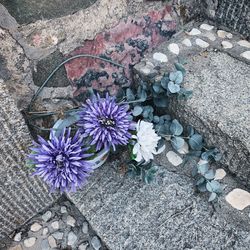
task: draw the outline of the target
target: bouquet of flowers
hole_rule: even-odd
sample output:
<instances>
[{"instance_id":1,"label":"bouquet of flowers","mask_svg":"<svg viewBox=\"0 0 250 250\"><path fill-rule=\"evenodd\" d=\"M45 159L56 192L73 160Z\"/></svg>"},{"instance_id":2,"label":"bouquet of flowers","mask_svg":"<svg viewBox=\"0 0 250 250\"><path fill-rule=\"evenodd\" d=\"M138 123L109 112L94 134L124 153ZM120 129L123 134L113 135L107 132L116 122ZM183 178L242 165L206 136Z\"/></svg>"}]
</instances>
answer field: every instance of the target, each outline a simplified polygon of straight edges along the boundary
<instances>
[{"instance_id":1,"label":"bouquet of flowers","mask_svg":"<svg viewBox=\"0 0 250 250\"><path fill-rule=\"evenodd\" d=\"M176 64L176 71L164 74L159 82L155 82L150 85L141 80L136 86L123 88L117 97L111 96L107 93L102 94L91 92L92 94L79 108L71 110L65 115L64 119L58 119L51 129L47 140L39 136L37 142L35 142L28 157L28 163L33 171L33 175L38 175L49 185L52 191L57 190L64 192L75 191L83 186L92 172L106 161L110 151L116 151L118 147L126 147L130 154L130 159L127 163L127 172L133 176L139 176L144 182L149 183L153 180L159 167L154 162L154 155L162 153L165 148L165 140L169 140L175 151L189 148L195 155L203 160L194 167L193 173L196 187L201 191L207 191L211 192L210 201L215 200L220 190L218 182L214 180L214 171L208 168L209 159L219 160L221 156L216 148L209 149L205 148L202 136L189 126L185 131L182 125L176 119L172 120L170 116L165 114L161 115L168 105L168 99L174 96L181 98L191 98L192 92L181 87L185 74L185 70L182 65Z\"/></svg>"}]
</instances>

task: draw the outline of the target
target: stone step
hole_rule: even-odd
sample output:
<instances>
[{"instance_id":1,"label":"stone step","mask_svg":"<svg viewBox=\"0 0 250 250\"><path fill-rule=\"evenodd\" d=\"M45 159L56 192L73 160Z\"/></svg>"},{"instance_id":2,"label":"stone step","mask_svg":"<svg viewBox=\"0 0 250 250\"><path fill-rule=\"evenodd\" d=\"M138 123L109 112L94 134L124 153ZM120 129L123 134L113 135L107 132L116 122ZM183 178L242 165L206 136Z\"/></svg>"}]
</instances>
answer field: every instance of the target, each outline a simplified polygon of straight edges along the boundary
<instances>
[{"instance_id":1,"label":"stone step","mask_svg":"<svg viewBox=\"0 0 250 250\"><path fill-rule=\"evenodd\" d=\"M191 163L187 164L184 169L182 165L175 167L167 160L166 153L173 149L167 144L166 151L157 160L161 165L156 182L150 185L147 185L129 177L124 175L123 168L123 161L127 160L127 155L123 155L116 161L105 165L97 169L87 185L83 190L68 196L87 219L107 247L112 250L123 249L143 249L147 250L154 249L160 250L171 249L250 249L250 240L249 236L250 228L250 219L248 215L250 211L250 207L245 208L243 211L239 211L228 204L225 200L225 195L234 189L240 187L229 174L220 181L223 188L223 194L219 199L217 203L213 206L207 201L207 197L195 193L190 173Z\"/></svg>"},{"instance_id":2,"label":"stone step","mask_svg":"<svg viewBox=\"0 0 250 250\"><path fill-rule=\"evenodd\" d=\"M170 101L169 111L173 116L178 118L183 124L192 126L204 135L206 143L210 146L216 146L223 154L222 164L223 164L246 185L250 188L250 170L249 166L250 158L250 146L249 142L250 128L250 111L249 107L250 93L250 56L250 43L242 38L237 34L233 34L216 28L209 24L192 24L193 29L186 27L186 32L182 32L168 41L159 46L155 51L147 55L140 63L135 66L135 72L144 80L150 84L158 79L163 74L173 68L174 63L179 60L187 62L184 66L186 70L186 74L184 82L184 88L193 90L193 97L186 101L182 101L175 99ZM159 62L164 56L165 62ZM150 77L153 72L154 78ZM153 67L158 66L157 70Z\"/></svg>"}]
</instances>

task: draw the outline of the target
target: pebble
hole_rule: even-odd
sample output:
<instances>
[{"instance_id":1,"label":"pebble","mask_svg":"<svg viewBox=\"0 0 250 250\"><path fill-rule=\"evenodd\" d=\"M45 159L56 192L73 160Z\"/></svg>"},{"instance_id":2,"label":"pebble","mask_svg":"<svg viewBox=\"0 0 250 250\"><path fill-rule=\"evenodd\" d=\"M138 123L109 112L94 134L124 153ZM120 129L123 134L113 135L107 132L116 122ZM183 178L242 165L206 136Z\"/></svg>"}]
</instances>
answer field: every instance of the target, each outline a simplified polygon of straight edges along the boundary
<instances>
[{"instance_id":1,"label":"pebble","mask_svg":"<svg viewBox=\"0 0 250 250\"><path fill-rule=\"evenodd\" d=\"M218 169L216 169L215 175L214 179L216 180L220 180L224 178L226 175L226 173L224 169L220 168Z\"/></svg>"},{"instance_id":2,"label":"pebble","mask_svg":"<svg viewBox=\"0 0 250 250\"><path fill-rule=\"evenodd\" d=\"M216 40L216 36L212 33L205 33L204 36L206 37L211 41L215 41Z\"/></svg>"},{"instance_id":3,"label":"pebble","mask_svg":"<svg viewBox=\"0 0 250 250\"><path fill-rule=\"evenodd\" d=\"M49 236L48 238L48 242L51 248L56 248L57 246L57 244L55 238L53 236Z\"/></svg>"},{"instance_id":4,"label":"pebble","mask_svg":"<svg viewBox=\"0 0 250 250\"><path fill-rule=\"evenodd\" d=\"M236 43L239 45L245 47L250 48L250 42L249 42L246 40L241 40Z\"/></svg>"},{"instance_id":5,"label":"pebble","mask_svg":"<svg viewBox=\"0 0 250 250\"><path fill-rule=\"evenodd\" d=\"M94 236L91 241L91 243L92 247L96 250L99 250L101 247L101 243L98 237L96 236Z\"/></svg>"},{"instance_id":6,"label":"pebble","mask_svg":"<svg viewBox=\"0 0 250 250\"><path fill-rule=\"evenodd\" d=\"M36 238L34 237L30 237L32 238L25 239L24 242L24 246L27 247L31 247L35 244L36 240Z\"/></svg>"},{"instance_id":7,"label":"pebble","mask_svg":"<svg viewBox=\"0 0 250 250\"><path fill-rule=\"evenodd\" d=\"M143 67L145 68L141 68L141 72L146 75L149 75L151 73L151 69L147 67Z\"/></svg>"},{"instance_id":8,"label":"pebble","mask_svg":"<svg viewBox=\"0 0 250 250\"><path fill-rule=\"evenodd\" d=\"M162 53L158 52L157 52L153 54L153 59L160 62L168 62L168 59L166 55Z\"/></svg>"},{"instance_id":9,"label":"pebble","mask_svg":"<svg viewBox=\"0 0 250 250\"><path fill-rule=\"evenodd\" d=\"M232 43L231 43L227 41L222 41L222 43L221 43L224 49L229 49L233 47Z\"/></svg>"},{"instance_id":10,"label":"pebble","mask_svg":"<svg viewBox=\"0 0 250 250\"><path fill-rule=\"evenodd\" d=\"M67 218L67 224L73 227L75 226L75 223L76 221L72 216L68 215Z\"/></svg>"},{"instance_id":11,"label":"pebble","mask_svg":"<svg viewBox=\"0 0 250 250\"><path fill-rule=\"evenodd\" d=\"M77 237L72 231L70 233L69 231L68 238L68 245L72 246L73 244L74 246L75 241L76 243Z\"/></svg>"},{"instance_id":12,"label":"pebble","mask_svg":"<svg viewBox=\"0 0 250 250\"><path fill-rule=\"evenodd\" d=\"M207 31L211 31L214 27L214 26L207 24L204 23L200 25L200 29L207 30Z\"/></svg>"},{"instance_id":13,"label":"pebble","mask_svg":"<svg viewBox=\"0 0 250 250\"><path fill-rule=\"evenodd\" d=\"M217 33L218 37L223 38L228 38L230 39L234 36L232 34L223 30L218 30Z\"/></svg>"},{"instance_id":14,"label":"pebble","mask_svg":"<svg viewBox=\"0 0 250 250\"><path fill-rule=\"evenodd\" d=\"M42 219L46 222L52 217L52 212L51 211L47 211L46 213L42 215Z\"/></svg>"},{"instance_id":15,"label":"pebble","mask_svg":"<svg viewBox=\"0 0 250 250\"><path fill-rule=\"evenodd\" d=\"M206 48L210 45L208 43L203 40L198 38L198 39L195 40L196 44L200 47L202 48Z\"/></svg>"},{"instance_id":16,"label":"pebble","mask_svg":"<svg viewBox=\"0 0 250 250\"><path fill-rule=\"evenodd\" d=\"M21 234L23 233L20 232L16 234L14 238L14 241L18 242L21 241Z\"/></svg>"},{"instance_id":17,"label":"pebble","mask_svg":"<svg viewBox=\"0 0 250 250\"><path fill-rule=\"evenodd\" d=\"M57 233L53 233L52 235L55 239L59 240L63 239L63 233L59 232L55 232Z\"/></svg>"},{"instance_id":18,"label":"pebble","mask_svg":"<svg viewBox=\"0 0 250 250\"><path fill-rule=\"evenodd\" d=\"M49 244L47 239L44 239L41 243L41 249L44 250L49 250L50 248Z\"/></svg>"},{"instance_id":19,"label":"pebble","mask_svg":"<svg viewBox=\"0 0 250 250\"><path fill-rule=\"evenodd\" d=\"M59 222L57 221L55 221L51 223L52 228L56 230L59 229Z\"/></svg>"},{"instance_id":20,"label":"pebble","mask_svg":"<svg viewBox=\"0 0 250 250\"><path fill-rule=\"evenodd\" d=\"M82 232L85 234L89 233L88 232L88 223L86 222L84 222L82 226Z\"/></svg>"},{"instance_id":21,"label":"pebble","mask_svg":"<svg viewBox=\"0 0 250 250\"><path fill-rule=\"evenodd\" d=\"M84 244L79 245L78 250L86 250L88 246L88 243Z\"/></svg>"},{"instance_id":22,"label":"pebble","mask_svg":"<svg viewBox=\"0 0 250 250\"><path fill-rule=\"evenodd\" d=\"M189 32L187 32L187 34L193 36L201 34L201 31L196 28L194 28Z\"/></svg>"},{"instance_id":23,"label":"pebble","mask_svg":"<svg viewBox=\"0 0 250 250\"><path fill-rule=\"evenodd\" d=\"M44 228L43 231L42 235L44 236L47 235L49 230L47 229L49 228Z\"/></svg>"},{"instance_id":24,"label":"pebble","mask_svg":"<svg viewBox=\"0 0 250 250\"><path fill-rule=\"evenodd\" d=\"M67 213L67 208L64 206L62 206L60 210L62 214L63 213Z\"/></svg>"},{"instance_id":25,"label":"pebble","mask_svg":"<svg viewBox=\"0 0 250 250\"><path fill-rule=\"evenodd\" d=\"M250 193L244 190L237 188L233 190L225 197L226 200L230 205L238 210L242 210L248 206L250 206Z\"/></svg>"},{"instance_id":26,"label":"pebble","mask_svg":"<svg viewBox=\"0 0 250 250\"><path fill-rule=\"evenodd\" d=\"M187 38L183 40L182 43L183 44L187 46L187 47L191 47L192 45L191 41L189 40L191 39L187 39Z\"/></svg>"},{"instance_id":27,"label":"pebble","mask_svg":"<svg viewBox=\"0 0 250 250\"><path fill-rule=\"evenodd\" d=\"M35 232L39 231L42 227L41 225L36 222L36 224L35 222L32 226L31 224L31 231Z\"/></svg>"},{"instance_id":28,"label":"pebble","mask_svg":"<svg viewBox=\"0 0 250 250\"><path fill-rule=\"evenodd\" d=\"M183 161L181 157L177 155L174 151L169 151L166 155L167 158L170 163L174 166L179 166Z\"/></svg>"},{"instance_id":29,"label":"pebble","mask_svg":"<svg viewBox=\"0 0 250 250\"><path fill-rule=\"evenodd\" d=\"M250 60L250 51L246 51L240 54L240 55L245 58L249 60Z\"/></svg>"},{"instance_id":30,"label":"pebble","mask_svg":"<svg viewBox=\"0 0 250 250\"><path fill-rule=\"evenodd\" d=\"M172 43L168 45L168 47L169 51L173 53L174 54L178 55L180 51L178 44L174 43Z\"/></svg>"}]
</instances>

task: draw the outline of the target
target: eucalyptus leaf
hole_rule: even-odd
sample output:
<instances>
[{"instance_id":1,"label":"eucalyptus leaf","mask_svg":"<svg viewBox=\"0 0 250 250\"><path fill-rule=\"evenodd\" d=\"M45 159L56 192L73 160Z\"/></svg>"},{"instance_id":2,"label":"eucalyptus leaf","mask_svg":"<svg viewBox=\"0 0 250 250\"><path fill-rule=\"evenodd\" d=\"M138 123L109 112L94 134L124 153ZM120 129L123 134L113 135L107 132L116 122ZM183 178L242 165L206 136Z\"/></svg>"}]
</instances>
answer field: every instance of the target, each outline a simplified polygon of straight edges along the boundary
<instances>
[{"instance_id":1,"label":"eucalyptus leaf","mask_svg":"<svg viewBox=\"0 0 250 250\"><path fill-rule=\"evenodd\" d=\"M197 186L198 190L201 192L206 192L207 191L206 187L206 183L205 182Z\"/></svg>"},{"instance_id":2,"label":"eucalyptus leaf","mask_svg":"<svg viewBox=\"0 0 250 250\"><path fill-rule=\"evenodd\" d=\"M209 168L208 164L206 162L205 164L199 165L198 166L198 172L203 175L205 175Z\"/></svg>"},{"instance_id":3,"label":"eucalyptus leaf","mask_svg":"<svg viewBox=\"0 0 250 250\"><path fill-rule=\"evenodd\" d=\"M172 81L171 80L168 84L168 88L171 93L178 93L180 90L180 86L177 84L176 84Z\"/></svg>"},{"instance_id":4,"label":"eucalyptus leaf","mask_svg":"<svg viewBox=\"0 0 250 250\"><path fill-rule=\"evenodd\" d=\"M221 193L221 187L219 182L214 180L210 181L212 182L207 182L206 187L209 192Z\"/></svg>"},{"instance_id":5,"label":"eucalyptus leaf","mask_svg":"<svg viewBox=\"0 0 250 250\"><path fill-rule=\"evenodd\" d=\"M208 201L210 202L214 201L217 197L217 194L214 192L212 192L210 196Z\"/></svg>"},{"instance_id":6,"label":"eucalyptus leaf","mask_svg":"<svg viewBox=\"0 0 250 250\"><path fill-rule=\"evenodd\" d=\"M168 88L168 86L169 78L165 76L165 78L164 76L161 80L161 85L166 91Z\"/></svg>"},{"instance_id":7,"label":"eucalyptus leaf","mask_svg":"<svg viewBox=\"0 0 250 250\"><path fill-rule=\"evenodd\" d=\"M143 108L142 107L137 105L137 106L134 107L133 112L132 111L133 116L138 116L142 114L143 110Z\"/></svg>"},{"instance_id":8,"label":"eucalyptus leaf","mask_svg":"<svg viewBox=\"0 0 250 250\"><path fill-rule=\"evenodd\" d=\"M177 70L182 72L183 76L185 76L186 72L186 71L182 64L180 63L175 63L175 65L174 63L175 67Z\"/></svg>"},{"instance_id":9,"label":"eucalyptus leaf","mask_svg":"<svg viewBox=\"0 0 250 250\"><path fill-rule=\"evenodd\" d=\"M215 176L215 173L213 169L211 169L207 171L204 175L205 178L209 180L213 180Z\"/></svg>"},{"instance_id":10,"label":"eucalyptus leaf","mask_svg":"<svg viewBox=\"0 0 250 250\"><path fill-rule=\"evenodd\" d=\"M205 182L205 178L203 177L199 178L196 182L196 184L197 186L203 184Z\"/></svg>"},{"instance_id":11,"label":"eucalyptus leaf","mask_svg":"<svg viewBox=\"0 0 250 250\"><path fill-rule=\"evenodd\" d=\"M183 81L183 75L181 71L177 71L175 72L171 72L169 75L169 77L170 81L174 82L176 84L180 85Z\"/></svg>"},{"instance_id":12,"label":"eucalyptus leaf","mask_svg":"<svg viewBox=\"0 0 250 250\"><path fill-rule=\"evenodd\" d=\"M190 147L194 150L198 150L197 151L202 149L203 145L203 139L201 135L199 134L193 134L190 138L188 142L189 142Z\"/></svg>"},{"instance_id":13,"label":"eucalyptus leaf","mask_svg":"<svg viewBox=\"0 0 250 250\"><path fill-rule=\"evenodd\" d=\"M171 124L170 127L170 131L172 135L176 135L178 136L182 134L183 133L183 129L182 125L177 121L179 120L174 119Z\"/></svg>"},{"instance_id":14,"label":"eucalyptus leaf","mask_svg":"<svg viewBox=\"0 0 250 250\"><path fill-rule=\"evenodd\" d=\"M158 116L154 116L153 119L154 124L155 123L159 123L160 121L160 117Z\"/></svg>"},{"instance_id":15,"label":"eucalyptus leaf","mask_svg":"<svg viewBox=\"0 0 250 250\"><path fill-rule=\"evenodd\" d=\"M134 101L135 99L135 95L134 95L132 90L129 88L127 88L126 91L126 95L127 101Z\"/></svg>"},{"instance_id":16,"label":"eucalyptus leaf","mask_svg":"<svg viewBox=\"0 0 250 250\"><path fill-rule=\"evenodd\" d=\"M183 138L179 137L176 137L175 135L175 137L171 139L171 143L173 147L175 150L179 150L184 144L185 142Z\"/></svg>"}]
</instances>

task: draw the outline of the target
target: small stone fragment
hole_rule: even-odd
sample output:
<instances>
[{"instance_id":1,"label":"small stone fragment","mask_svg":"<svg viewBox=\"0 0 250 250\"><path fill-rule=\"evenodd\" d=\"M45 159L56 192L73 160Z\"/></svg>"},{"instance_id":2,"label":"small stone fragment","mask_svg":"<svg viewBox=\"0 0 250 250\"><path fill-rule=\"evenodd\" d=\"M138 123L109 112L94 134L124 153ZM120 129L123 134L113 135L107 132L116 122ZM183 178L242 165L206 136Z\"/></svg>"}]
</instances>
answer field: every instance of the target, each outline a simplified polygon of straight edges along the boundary
<instances>
[{"instance_id":1,"label":"small stone fragment","mask_svg":"<svg viewBox=\"0 0 250 250\"><path fill-rule=\"evenodd\" d=\"M250 193L244 190L237 188L233 190L225 197L227 202L233 207L239 210L242 210L248 206L250 206Z\"/></svg>"},{"instance_id":2,"label":"small stone fragment","mask_svg":"<svg viewBox=\"0 0 250 250\"><path fill-rule=\"evenodd\" d=\"M36 238L34 237L30 237L32 238L25 239L24 242L24 246L27 247L31 247L35 244L36 240Z\"/></svg>"},{"instance_id":3,"label":"small stone fragment","mask_svg":"<svg viewBox=\"0 0 250 250\"><path fill-rule=\"evenodd\" d=\"M48 234L48 228L44 228L43 231L42 235L44 236Z\"/></svg>"},{"instance_id":4,"label":"small stone fragment","mask_svg":"<svg viewBox=\"0 0 250 250\"><path fill-rule=\"evenodd\" d=\"M84 244L79 245L78 250L86 250L88 246L88 243Z\"/></svg>"},{"instance_id":5,"label":"small stone fragment","mask_svg":"<svg viewBox=\"0 0 250 250\"><path fill-rule=\"evenodd\" d=\"M50 247L47 239L44 239L41 243L41 249L44 250L50 250Z\"/></svg>"},{"instance_id":6,"label":"small stone fragment","mask_svg":"<svg viewBox=\"0 0 250 250\"><path fill-rule=\"evenodd\" d=\"M207 31L211 31L214 27L214 26L207 24L204 23L200 25L200 29L207 30Z\"/></svg>"},{"instance_id":7,"label":"small stone fragment","mask_svg":"<svg viewBox=\"0 0 250 250\"><path fill-rule=\"evenodd\" d=\"M178 55L180 51L178 44L174 43L172 43L168 45L168 47L169 51L173 53L174 54Z\"/></svg>"},{"instance_id":8,"label":"small stone fragment","mask_svg":"<svg viewBox=\"0 0 250 250\"><path fill-rule=\"evenodd\" d=\"M62 240L63 238L63 233L59 232L55 232L57 233L53 233L52 235L55 239L59 240Z\"/></svg>"},{"instance_id":9,"label":"small stone fragment","mask_svg":"<svg viewBox=\"0 0 250 250\"><path fill-rule=\"evenodd\" d=\"M59 222L57 221L55 221L51 223L52 228L56 230L59 229Z\"/></svg>"},{"instance_id":10,"label":"small stone fragment","mask_svg":"<svg viewBox=\"0 0 250 250\"><path fill-rule=\"evenodd\" d=\"M67 213L67 208L64 206L62 206L60 210L62 214L63 213Z\"/></svg>"},{"instance_id":11,"label":"small stone fragment","mask_svg":"<svg viewBox=\"0 0 250 250\"><path fill-rule=\"evenodd\" d=\"M249 60L250 60L250 51L246 51L240 54L240 55L245 58Z\"/></svg>"},{"instance_id":12,"label":"small stone fragment","mask_svg":"<svg viewBox=\"0 0 250 250\"><path fill-rule=\"evenodd\" d=\"M32 224L31 227L31 231L35 232L39 231L42 227L41 225L36 222L37 223Z\"/></svg>"},{"instance_id":13,"label":"small stone fragment","mask_svg":"<svg viewBox=\"0 0 250 250\"><path fill-rule=\"evenodd\" d=\"M187 34L193 36L201 34L201 31L196 28L194 28L189 32L187 32Z\"/></svg>"},{"instance_id":14,"label":"small stone fragment","mask_svg":"<svg viewBox=\"0 0 250 250\"><path fill-rule=\"evenodd\" d=\"M237 42L237 44L243 47L245 47L250 48L250 42L249 42L246 40L241 40Z\"/></svg>"},{"instance_id":15,"label":"small stone fragment","mask_svg":"<svg viewBox=\"0 0 250 250\"><path fill-rule=\"evenodd\" d=\"M52 212L51 211L47 211L46 213L42 215L42 219L46 222L52 217Z\"/></svg>"},{"instance_id":16,"label":"small stone fragment","mask_svg":"<svg viewBox=\"0 0 250 250\"><path fill-rule=\"evenodd\" d=\"M147 67L143 67L145 68L141 68L141 72L146 75L149 75L151 73L151 69Z\"/></svg>"},{"instance_id":17,"label":"small stone fragment","mask_svg":"<svg viewBox=\"0 0 250 250\"><path fill-rule=\"evenodd\" d=\"M232 43L231 43L227 41L222 41L222 43L221 43L224 49L229 49L233 47Z\"/></svg>"},{"instance_id":18,"label":"small stone fragment","mask_svg":"<svg viewBox=\"0 0 250 250\"><path fill-rule=\"evenodd\" d=\"M69 216L71 215L67 216L67 224L73 227L75 226L75 224L76 220L71 216Z\"/></svg>"},{"instance_id":19,"label":"small stone fragment","mask_svg":"<svg viewBox=\"0 0 250 250\"><path fill-rule=\"evenodd\" d=\"M157 52L153 54L153 59L160 62L167 62L168 60L167 56L165 54L158 52Z\"/></svg>"},{"instance_id":20,"label":"small stone fragment","mask_svg":"<svg viewBox=\"0 0 250 250\"><path fill-rule=\"evenodd\" d=\"M200 47L202 48L206 48L209 47L209 44L203 40L198 38L198 39L195 40L196 44Z\"/></svg>"},{"instance_id":21,"label":"small stone fragment","mask_svg":"<svg viewBox=\"0 0 250 250\"><path fill-rule=\"evenodd\" d=\"M177 166L181 164L183 161L181 157L177 155L174 151L169 151L166 155L168 160L173 166Z\"/></svg>"},{"instance_id":22,"label":"small stone fragment","mask_svg":"<svg viewBox=\"0 0 250 250\"><path fill-rule=\"evenodd\" d=\"M22 246L20 244L13 247L11 247L7 250L22 250Z\"/></svg>"},{"instance_id":23,"label":"small stone fragment","mask_svg":"<svg viewBox=\"0 0 250 250\"><path fill-rule=\"evenodd\" d=\"M187 47L191 47L192 45L191 41L189 40L191 39L187 39L187 38L183 40L182 43L183 44L187 46Z\"/></svg>"},{"instance_id":24,"label":"small stone fragment","mask_svg":"<svg viewBox=\"0 0 250 250\"><path fill-rule=\"evenodd\" d=\"M178 153L183 154L187 154L189 151L189 147L187 143L188 142L184 142L184 144L178 151Z\"/></svg>"},{"instance_id":25,"label":"small stone fragment","mask_svg":"<svg viewBox=\"0 0 250 250\"><path fill-rule=\"evenodd\" d=\"M96 236L94 236L91 241L91 243L92 247L96 250L99 250L101 247L101 243L98 237Z\"/></svg>"},{"instance_id":26,"label":"small stone fragment","mask_svg":"<svg viewBox=\"0 0 250 250\"><path fill-rule=\"evenodd\" d=\"M57 246L57 244L55 238L53 236L49 236L48 239L49 244L51 248L56 248Z\"/></svg>"},{"instance_id":27,"label":"small stone fragment","mask_svg":"<svg viewBox=\"0 0 250 250\"><path fill-rule=\"evenodd\" d=\"M216 36L212 33L208 32L209 33L205 33L204 36L206 37L211 41L215 41L216 40Z\"/></svg>"},{"instance_id":28,"label":"small stone fragment","mask_svg":"<svg viewBox=\"0 0 250 250\"><path fill-rule=\"evenodd\" d=\"M21 241L21 234L23 233L20 232L16 234L14 238L14 241L18 242Z\"/></svg>"},{"instance_id":29,"label":"small stone fragment","mask_svg":"<svg viewBox=\"0 0 250 250\"><path fill-rule=\"evenodd\" d=\"M77 239L77 236L71 231L70 233L69 231L68 238L68 244L69 246L73 246L75 243Z\"/></svg>"},{"instance_id":30,"label":"small stone fragment","mask_svg":"<svg viewBox=\"0 0 250 250\"><path fill-rule=\"evenodd\" d=\"M232 34L223 30L218 30L217 33L218 37L223 38L228 38L230 39L234 36Z\"/></svg>"},{"instance_id":31,"label":"small stone fragment","mask_svg":"<svg viewBox=\"0 0 250 250\"><path fill-rule=\"evenodd\" d=\"M86 222L84 222L82 226L82 232L85 234L89 233L88 232L88 223Z\"/></svg>"},{"instance_id":32,"label":"small stone fragment","mask_svg":"<svg viewBox=\"0 0 250 250\"><path fill-rule=\"evenodd\" d=\"M220 180L224 178L226 175L226 173L224 169L220 168L218 169L216 169L215 175L214 179L216 180Z\"/></svg>"}]
</instances>

